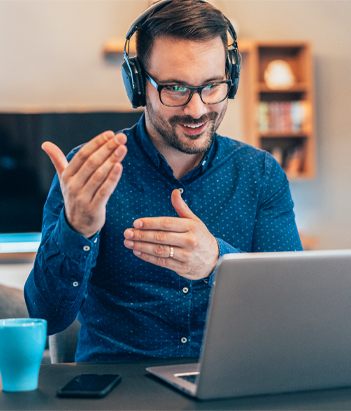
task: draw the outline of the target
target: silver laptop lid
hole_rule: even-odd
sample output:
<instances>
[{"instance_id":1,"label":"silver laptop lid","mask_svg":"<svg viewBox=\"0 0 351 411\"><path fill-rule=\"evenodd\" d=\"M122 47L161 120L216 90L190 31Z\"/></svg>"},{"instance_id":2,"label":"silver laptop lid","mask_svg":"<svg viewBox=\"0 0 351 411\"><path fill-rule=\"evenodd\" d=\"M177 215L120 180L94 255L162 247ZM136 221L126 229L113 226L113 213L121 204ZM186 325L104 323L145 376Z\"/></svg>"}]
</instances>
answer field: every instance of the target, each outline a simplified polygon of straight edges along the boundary
<instances>
[{"instance_id":1,"label":"silver laptop lid","mask_svg":"<svg viewBox=\"0 0 351 411\"><path fill-rule=\"evenodd\" d=\"M233 254L222 257L217 268L215 288L212 293L201 359L201 371L198 380L197 396L202 399L338 387L351 385L351 251L347 250L244 254Z\"/></svg>"}]
</instances>

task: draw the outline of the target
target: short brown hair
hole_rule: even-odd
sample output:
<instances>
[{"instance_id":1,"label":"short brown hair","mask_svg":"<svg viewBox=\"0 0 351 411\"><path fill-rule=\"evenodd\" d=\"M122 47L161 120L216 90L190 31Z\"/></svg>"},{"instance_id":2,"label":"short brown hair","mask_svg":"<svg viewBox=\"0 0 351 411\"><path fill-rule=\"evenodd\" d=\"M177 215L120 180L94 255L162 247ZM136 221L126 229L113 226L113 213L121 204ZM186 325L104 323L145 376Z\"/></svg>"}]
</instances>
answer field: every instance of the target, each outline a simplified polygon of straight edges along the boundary
<instances>
[{"instance_id":1,"label":"short brown hair","mask_svg":"<svg viewBox=\"0 0 351 411\"><path fill-rule=\"evenodd\" d=\"M151 13L146 20L136 32L136 40L137 56L144 68L147 68L149 58L150 58L155 38L168 37L203 42L212 40L217 37L221 38L226 54L228 49L228 39L227 35L228 27L227 21L222 12L210 4L201 2L197 0L174 0L162 8Z\"/></svg>"}]
</instances>

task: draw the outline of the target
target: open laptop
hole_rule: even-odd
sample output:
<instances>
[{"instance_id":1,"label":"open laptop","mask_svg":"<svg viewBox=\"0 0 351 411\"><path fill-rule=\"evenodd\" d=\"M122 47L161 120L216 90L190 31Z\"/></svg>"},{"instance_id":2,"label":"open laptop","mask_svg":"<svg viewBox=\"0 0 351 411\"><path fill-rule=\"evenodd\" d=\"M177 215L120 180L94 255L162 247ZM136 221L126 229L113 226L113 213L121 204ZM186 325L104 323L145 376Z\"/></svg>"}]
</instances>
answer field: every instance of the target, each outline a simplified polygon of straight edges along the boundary
<instances>
[{"instance_id":1,"label":"open laptop","mask_svg":"<svg viewBox=\"0 0 351 411\"><path fill-rule=\"evenodd\" d=\"M149 372L190 395L202 399L209 399L350 386L351 382L351 250L334 250L330 251L316 251L273 253L235 254L226 255L220 259L216 272L216 283L212 290L202 350L199 363L146 368Z\"/></svg>"}]
</instances>

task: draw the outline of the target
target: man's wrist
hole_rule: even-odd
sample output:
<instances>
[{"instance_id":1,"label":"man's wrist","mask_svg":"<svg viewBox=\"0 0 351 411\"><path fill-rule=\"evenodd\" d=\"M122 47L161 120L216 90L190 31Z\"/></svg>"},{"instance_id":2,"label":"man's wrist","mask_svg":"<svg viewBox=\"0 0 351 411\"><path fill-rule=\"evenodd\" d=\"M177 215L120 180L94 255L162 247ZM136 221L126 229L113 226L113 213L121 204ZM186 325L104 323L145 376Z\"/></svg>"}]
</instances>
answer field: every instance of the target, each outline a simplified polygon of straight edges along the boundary
<instances>
[{"instance_id":1,"label":"man's wrist","mask_svg":"<svg viewBox=\"0 0 351 411\"><path fill-rule=\"evenodd\" d=\"M54 236L53 238L59 248L64 254L77 261L86 261L90 255L93 260L97 257L99 246L99 232L89 239L84 236L73 229L70 226L67 222L63 210L62 210L59 218L58 223L54 231Z\"/></svg>"}]
</instances>

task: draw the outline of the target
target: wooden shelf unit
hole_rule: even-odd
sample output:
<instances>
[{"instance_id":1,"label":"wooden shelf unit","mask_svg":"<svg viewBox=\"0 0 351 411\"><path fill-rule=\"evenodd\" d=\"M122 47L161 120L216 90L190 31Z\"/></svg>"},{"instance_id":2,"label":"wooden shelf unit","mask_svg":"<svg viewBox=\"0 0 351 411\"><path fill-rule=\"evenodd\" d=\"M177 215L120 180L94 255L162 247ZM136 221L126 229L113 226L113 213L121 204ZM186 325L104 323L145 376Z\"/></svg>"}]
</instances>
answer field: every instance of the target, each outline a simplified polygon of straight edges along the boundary
<instances>
[{"instance_id":1,"label":"wooden shelf unit","mask_svg":"<svg viewBox=\"0 0 351 411\"><path fill-rule=\"evenodd\" d=\"M281 164L290 179L312 179L315 175L315 163L316 151L315 144L314 106L313 65L310 45L306 42L270 41L246 41L238 47L243 57L242 71L239 89L244 102L244 129L245 139L248 143L272 153ZM268 64L275 60L284 60L289 64L295 79L294 84L286 88L271 88L266 84L264 74Z\"/></svg>"}]
</instances>

